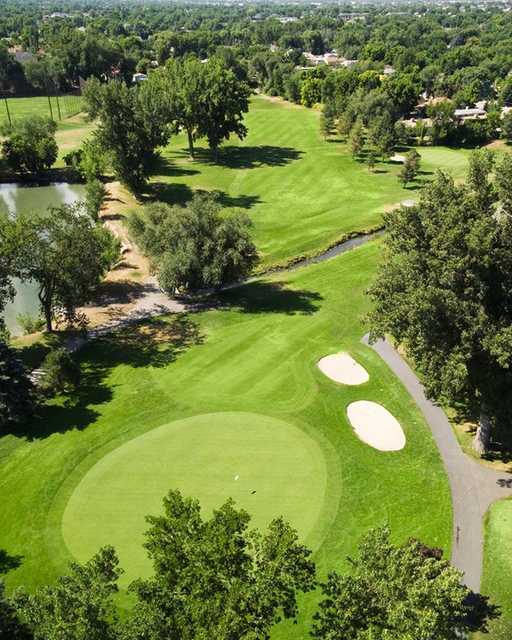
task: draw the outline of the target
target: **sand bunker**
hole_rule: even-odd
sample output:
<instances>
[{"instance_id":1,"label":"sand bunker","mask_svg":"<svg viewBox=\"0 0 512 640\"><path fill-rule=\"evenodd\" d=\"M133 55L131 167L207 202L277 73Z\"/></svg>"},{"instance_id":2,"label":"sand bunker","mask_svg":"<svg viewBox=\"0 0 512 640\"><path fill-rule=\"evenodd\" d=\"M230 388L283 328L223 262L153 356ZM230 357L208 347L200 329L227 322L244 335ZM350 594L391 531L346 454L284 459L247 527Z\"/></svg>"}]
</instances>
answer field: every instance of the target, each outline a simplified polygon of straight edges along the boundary
<instances>
[{"instance_id":1,"label":"sand bunker","mask_svg":"<svg viewBox=\"0 0 512 640\"><path fill-rule=\"evenodd\" d=\"M326 356L318 362L319 369L328 377L336 382L347 385L358 385L366 382L370 379L367 371L360 365L347 353L339 353Z\"/></svg>"},{"instance_id":2,"label":"sand bunker","mask_svg":"<svg viewBox=\"0 0 512 640\"><path fill-rule=\"evenodd\" d=\"M405 435L400 424L389 411L379 404L371 401L357 401L350 404L347 408L347 412L348 418L356 434L362 441L375 448L382 451L396 451L402 449L406 443Z\"/></svg>"}]
</instances>

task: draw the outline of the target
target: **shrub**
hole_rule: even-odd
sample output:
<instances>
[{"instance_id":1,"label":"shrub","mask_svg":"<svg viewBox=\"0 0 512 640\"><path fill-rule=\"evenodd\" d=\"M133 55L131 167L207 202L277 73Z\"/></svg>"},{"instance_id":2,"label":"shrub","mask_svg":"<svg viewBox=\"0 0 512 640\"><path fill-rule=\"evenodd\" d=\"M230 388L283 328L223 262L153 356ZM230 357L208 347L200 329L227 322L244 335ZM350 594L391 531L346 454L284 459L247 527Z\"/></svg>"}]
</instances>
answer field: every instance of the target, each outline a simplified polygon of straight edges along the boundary
<instances>
[{"instance_id":1,"label":"shrub","mask_svg":"<svg viewBox=\"0 0 512 640\"><path fill-rule=\"evenodd\" d=\"M21 313L17 315L17 321L23 330L24 334L27 335L41 331L45 325L45 320L39 316L32 316L28 313Z\"/></svg>"},{"instance_id":2,"label":"shrub","mask_svg":"<svg viewBox=\"0 0 512 640\"><path fill-rule=\"evenodd\" d=\"M45 357L41 368L43 372L40 385L41 390L49 395L65 392L69 389L74 389L78 387L81 375L80 366L66 348L57 348L52 351Z\"/></svg>"},{"instance_id":3,"label":"shrub","mask_svg":"<svg viewBox=\"0 0 512 640\"><path fill-rule=\"evenodd\" d=\"M57 158L58 150L57 144L55 139L56 123L48 118L37 116L32 116L16 123L10 128L3 131L6 138L2 143L2 151L7 164L13 171L25 173L29 172L36 173L51 167Z\"/></svg>"},{"instance_id":4,"label":"shrub","mask_svg":"<svg viewBox=\"0 0 512 640\"><path fill-rule=\"evenodd\" d=\"M86 186L86 193L85 202L86 210L93 220L97 221L102 203L107 193L105 186L98 178L94 178L87 181Z\"/></svg>"}]
</instances>

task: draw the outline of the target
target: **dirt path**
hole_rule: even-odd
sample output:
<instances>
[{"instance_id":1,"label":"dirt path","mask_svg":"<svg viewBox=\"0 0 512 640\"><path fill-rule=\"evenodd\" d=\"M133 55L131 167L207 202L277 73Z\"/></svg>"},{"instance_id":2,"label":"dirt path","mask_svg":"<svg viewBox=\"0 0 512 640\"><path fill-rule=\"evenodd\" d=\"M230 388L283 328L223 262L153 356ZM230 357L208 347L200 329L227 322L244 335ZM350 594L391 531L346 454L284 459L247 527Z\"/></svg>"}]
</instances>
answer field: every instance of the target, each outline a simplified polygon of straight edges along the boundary
<instances>
[{"instance_id":1,"label":"dirt path","mask_svg":"<svg viewBox=\"0 0 512 640\"><path fill-rule=\"evenodd\" d=\"M126 225L126 215L131 210L141 205L119 182L111 182L106 185L108 193L100 213L100 218L104 225L121 241L121 259L107 275L98 289L95 301L79 310L88 318L92 334L99 329L107 331L127 322L165 313L183 311L184 305L170 298L160 290L155 277L151 275L149 261L130 238Z\"/></svg>"}]
</instances>

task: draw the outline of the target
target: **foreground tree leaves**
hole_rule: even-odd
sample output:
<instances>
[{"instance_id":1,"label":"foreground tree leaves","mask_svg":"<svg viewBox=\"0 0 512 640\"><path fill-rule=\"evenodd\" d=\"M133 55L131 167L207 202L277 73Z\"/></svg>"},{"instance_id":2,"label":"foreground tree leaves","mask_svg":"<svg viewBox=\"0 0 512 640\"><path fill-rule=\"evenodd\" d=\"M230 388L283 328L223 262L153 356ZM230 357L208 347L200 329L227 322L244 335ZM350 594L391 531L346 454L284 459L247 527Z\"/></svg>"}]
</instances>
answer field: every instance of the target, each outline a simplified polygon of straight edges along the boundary
<instances>
[{"instance_id":1,"label":"foreground tree leaves","mask_svg":"<svg viewBox=\"0 0 512 640\"><path fill-rule=\"evenodd\" d=\"M473 593L461 583L462 574L441 558L442 552L436 549L430 549L413 539L400 546L391 544L389 528L372 530L361 542L356 560L349 559L352 569L350 575L341 575L334 570L322 586L323 599L320 603L312 636L321 640L454 640L464 637L470 631L485 630L488 619L496 617L497 611L486 603L486 599Z\"/></svg>"},{"instance_id":2,"label":"foreground tree leaves","mask_svg":"<svg viewBox=\"0 0 512 640\"><path fill-rule=\"evenodd\" d=\"M113 601L113 595L118 592L117 581L122 572L118 566L118 560L113 547L104 547L85 565L71 563L69 574L59 578L54 586L40 588L34 595L19 591L15 594L12 601L22 622L32 631L35 640L112 640L117 637L116 612Z\"/></svg>"},{"instance_id":3,"label":"foreground tree leaves","mask_svg":"<svg viewBox=\"0 0 512 640\"><path fill-rule=\"evenodd\" d=\"M155 574L152 579L136 581L130 589L138 596L132 619L127 628L127 637L131 640L198 640L214 638L226 640L268 639L271 627L284 618L294 618L297 614L297 594L313 590L315 582L315 570L310 550L298 543L297 533L280 518L273 520L264 534L248 530L250 517L246 511L236 509L232 500L228 501L207 520L202 520L198 501L182 497L178 491L171 491L164 500L164 516L147 518L151 526L145 546L153 562Z\"/></svg>"}]
</instances>

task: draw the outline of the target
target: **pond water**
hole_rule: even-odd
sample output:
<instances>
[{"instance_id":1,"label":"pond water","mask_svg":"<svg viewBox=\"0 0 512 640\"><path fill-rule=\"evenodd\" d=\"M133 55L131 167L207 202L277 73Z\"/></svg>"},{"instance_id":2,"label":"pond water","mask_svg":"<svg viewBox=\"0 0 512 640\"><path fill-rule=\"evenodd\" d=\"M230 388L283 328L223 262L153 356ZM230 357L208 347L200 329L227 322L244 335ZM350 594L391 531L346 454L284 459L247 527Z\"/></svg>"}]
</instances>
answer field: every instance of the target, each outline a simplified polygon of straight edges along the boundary
<instances>
[{"instance_id":1,"label":"pond water","mask_svg":"<svg viewBox=\"0 0 512 640\"><path fill-rule=\"evenodd\" d=\"M31 186L9 183L0 185L0 214L12 215L17 212L22 211L37 214L44 211L49 207L64 204L71 204L82 198L84 191L83 186L64 183L55 183L48 186ZM21 313L33 316L39 315L39 306L36 285L31 282L22 282L15 278L16 295L13 302L7 305L4 314L6 325L12 335L18 335L22 333L21 328L17 321L17 316Z\"/></svg>"}]
</instances>

